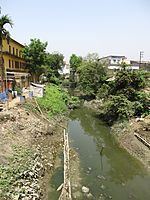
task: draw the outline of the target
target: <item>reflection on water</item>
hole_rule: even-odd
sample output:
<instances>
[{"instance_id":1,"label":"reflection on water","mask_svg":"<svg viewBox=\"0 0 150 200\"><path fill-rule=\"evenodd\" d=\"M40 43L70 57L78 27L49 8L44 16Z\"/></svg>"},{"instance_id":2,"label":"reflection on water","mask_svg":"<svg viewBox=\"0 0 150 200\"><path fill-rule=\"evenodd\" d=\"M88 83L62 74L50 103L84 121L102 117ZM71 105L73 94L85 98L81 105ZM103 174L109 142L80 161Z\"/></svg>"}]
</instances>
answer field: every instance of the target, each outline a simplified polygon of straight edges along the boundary
<instances>
[{"instance_id":1,"label":"reflection on water","mask_svg":"<svg viewBox=\"0 0 150 200\"><path fill-rule=\"evenodd\" d=\"M123 149L119 148L112 136L111 136L109 128L97 118L94 113L87 109L83 108L82 109L76 110L71 113L70 118L68 129L72 142L72 146L76 148L79 154L81 162L81 166L83 185L89 187L91 191L95 198L93 199L99 199L102 193L104 199L108 199L112 197L113 199L118 200L134 199L143 200L150 200L150 192L149 188L150 184L150 177L145 171L142 165L137 160L132 157ZM93 170L88 171L89 168Z\"/></svg>"}]
</instances>

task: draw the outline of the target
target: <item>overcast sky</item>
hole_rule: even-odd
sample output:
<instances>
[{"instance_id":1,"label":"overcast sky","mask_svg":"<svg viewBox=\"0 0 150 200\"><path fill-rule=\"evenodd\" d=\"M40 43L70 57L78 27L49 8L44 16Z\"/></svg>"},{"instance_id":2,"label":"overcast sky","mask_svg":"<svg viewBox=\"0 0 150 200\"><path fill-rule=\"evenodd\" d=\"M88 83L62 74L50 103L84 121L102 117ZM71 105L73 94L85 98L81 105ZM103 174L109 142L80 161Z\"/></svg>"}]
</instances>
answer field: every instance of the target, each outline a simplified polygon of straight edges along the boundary
<instances>
[{"instance_id":1,"label":"overcast sky","mask_svg":"<svg viewBox=\"0 0 150 200\"><path fill-rule=\"evenodd\" d=\"M72 53L83 56L90 52L97 52L100 57L110 55L124 55L131 59L139 59L139 52L144 50L144 60L150 60L150 0L0 0L0 5L2 9L2 14L9 14L14 22L14 26L13 29L9 29L12 37L23 44L28 44L31 38L40 38L43 42L48 40L48 46L47 50L51 52L58 51L64 54L67 60Z\"/></svg>"}]
</instances>

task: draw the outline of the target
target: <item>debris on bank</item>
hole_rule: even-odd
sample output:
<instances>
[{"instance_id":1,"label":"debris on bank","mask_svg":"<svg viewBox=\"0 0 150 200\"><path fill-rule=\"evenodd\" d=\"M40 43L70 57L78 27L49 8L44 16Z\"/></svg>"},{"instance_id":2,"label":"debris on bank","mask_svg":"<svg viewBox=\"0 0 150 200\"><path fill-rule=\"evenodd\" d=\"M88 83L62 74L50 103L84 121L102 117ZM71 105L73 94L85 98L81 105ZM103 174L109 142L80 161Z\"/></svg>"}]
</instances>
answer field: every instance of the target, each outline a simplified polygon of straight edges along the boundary
<instances>
[{"instance_id":1,"label":"debris on bank","mask_svg":"<svg viewBox=\"0 0 150 200\"><path fill-rule=\"evenodd\" d=\"M47 188L48 186L47 181L47 174L50 177L55 167L55 160L60 151L62 151L63 145L63 129L57 126L54 121L50 124L38 116L26 110L22 106L18 106L11 109L7 111L0 112L0 200L8 199L19 200L19 199L26 200L37 199L35 200L47 199L46 194Z\"/></svg>"}]
</instances>

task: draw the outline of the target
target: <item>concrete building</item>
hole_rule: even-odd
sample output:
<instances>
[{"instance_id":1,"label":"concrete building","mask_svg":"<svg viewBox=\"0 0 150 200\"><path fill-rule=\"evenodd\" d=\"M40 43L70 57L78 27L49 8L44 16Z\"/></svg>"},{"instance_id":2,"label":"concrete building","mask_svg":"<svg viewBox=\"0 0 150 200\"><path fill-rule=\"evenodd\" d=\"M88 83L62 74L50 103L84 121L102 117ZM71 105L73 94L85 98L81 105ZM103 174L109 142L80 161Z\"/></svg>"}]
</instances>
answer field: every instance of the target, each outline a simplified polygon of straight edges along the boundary
<instances>
[{"instance_id":1,"label":"concrete building","mask_svg":"<svg viewBox=\"0 0 150 200\"><path fill-rule=\"evenodd\" d=\"M124 60L128 59L124 56L115 56L111 55L109 56L103 57L99 59L100 62L108 67L108 69L112 70L117 69L119 69L121 64L122 63L126 61Z\"/></svg>"},{"instance_id":2,"label":"concrete building","mask_svg":"<svg viewBox=\"0 0 150 200\"><path fill-rule=\"evenodd\" d=\"M99 60L103 65L107 67L109 71L115 71L120 69L122 63L126 63L128 65L128 69L134 70L138 70L139 68L139 63L135 61L126 60L128 59L124 56L119 56L111 55L109 56L100 58Z\"/></svg>"},{"instance_id":3,"label":"concrete building","mask_svg":"<svg viewBox=\"0 0 150 200\"><path fill-rule=\"evenodd\" d=\"M12 82L15 81L17 85L18 85L21 87L27 87L29 84L29 80L30 74L28 73L28 69L26 69L26 63L22 56L22 50L24 47L24 45L23 45L11 38L9 42L9 44L6 39L3 39L2 44L2 57L3 63L1 67L2 74L0 82L1 84L1 90L4 91L7 89L12 87Z\"/></svg>"}]
</instances>

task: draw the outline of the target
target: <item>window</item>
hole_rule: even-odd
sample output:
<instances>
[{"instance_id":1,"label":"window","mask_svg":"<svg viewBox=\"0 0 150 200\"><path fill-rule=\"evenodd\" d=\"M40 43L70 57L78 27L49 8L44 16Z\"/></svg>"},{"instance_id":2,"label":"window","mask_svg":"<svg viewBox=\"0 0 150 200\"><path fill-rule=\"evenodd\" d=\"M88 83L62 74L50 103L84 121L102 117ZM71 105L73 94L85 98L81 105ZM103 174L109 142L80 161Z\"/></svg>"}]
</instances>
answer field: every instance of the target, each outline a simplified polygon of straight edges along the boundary
<instances>
[{"instance_id":1,"label":"window","mask_svg":"<svg viewBox=\"0 0 150 200\"><path fill-rule=\"evenodd\" d=\"M9 59L9 68L11 68L11 61Z\"/></svg>"},{"instance_id":2,"label":"window","mask_svg":"<svg viewBox=\"0 0 150 200\"><path fill-rule=\"evenodd\" d=\"M14 68L14 61L12 59L12 68Z\"/></svg>"},{"instance_id":3,"label":"window","mask_svg":"<svg viewBox=\"0 0 150 200\"><path fill-rule=\"evenodd\" d=\"M19 68L19 62L17 61L15 61L15 68Z\"/></svg>"},{"instance_id":4,"label":"window","mask_svg":"<svg viewBox=\"0 0 150 200\"><path fill-rule=\"evenodd\" d=\"M18 49L16 49L16 54L18 57Z\"/></svg>"},{"instance_id":5,"label":"window","mask_svg":"<svg viewBox=\"0 0 150 200\"><path fill-rule=\"evenodd\" d=\"M13 56L15 54L15 50L13 46Z\"/></svg>"},{"instance_id":6,"label":"window","mask_svg":"<svg viewBox=\"0 0 150 200\"><path fill-rule=\"evenodd\" d=\"M11 55L11 46L9 44L9 52Z\"/></svg>"},{"instance_id":7,"label":"window","mask_svg":"<svg viewBox=\"0 0 150 200\"><path fill-rule=\"evenodd\" d=\"M113 59L113 62L116 63L116 59Z\"/></svg>"}]
</instances>

